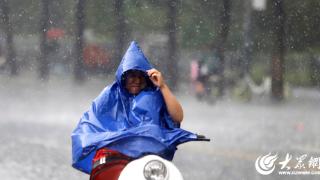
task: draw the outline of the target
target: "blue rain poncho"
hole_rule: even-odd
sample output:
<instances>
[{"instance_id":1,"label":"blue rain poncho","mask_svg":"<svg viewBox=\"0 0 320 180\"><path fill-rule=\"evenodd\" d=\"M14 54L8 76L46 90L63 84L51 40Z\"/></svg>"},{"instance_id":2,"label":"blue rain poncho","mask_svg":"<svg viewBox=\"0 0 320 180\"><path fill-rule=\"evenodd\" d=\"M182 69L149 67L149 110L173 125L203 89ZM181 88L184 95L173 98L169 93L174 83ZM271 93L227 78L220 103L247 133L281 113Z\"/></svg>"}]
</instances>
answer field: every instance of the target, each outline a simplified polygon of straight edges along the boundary
<instances>
[{"instance_id":1,"label":"blue rain poncho","mask_svg":"<svg viewBox=\"0 0 320 180\"><path fill-rule=\"evenodd\" d=\"M179 125L174 123L167 111L165 103L160 90L149 83L149 87L145 89L135 96L128 93L123 84L123 74L129 70L139 70L145 72L153 67L150 64L139 47L136 42L132 42L124 56L116 72L116 80L111 85L107 86L93 102L89 110L83 114L79 123L72 134L72 155L73 161L72 166L77 169L86 173L90 173L92 166L92 160L97 150L103 147L118 151L133 158L138 158L147 154L156 154L168 160L172 160L177 145L188 141L197 140L197 135L179 128Z\"/></svg>"}]
</instances>

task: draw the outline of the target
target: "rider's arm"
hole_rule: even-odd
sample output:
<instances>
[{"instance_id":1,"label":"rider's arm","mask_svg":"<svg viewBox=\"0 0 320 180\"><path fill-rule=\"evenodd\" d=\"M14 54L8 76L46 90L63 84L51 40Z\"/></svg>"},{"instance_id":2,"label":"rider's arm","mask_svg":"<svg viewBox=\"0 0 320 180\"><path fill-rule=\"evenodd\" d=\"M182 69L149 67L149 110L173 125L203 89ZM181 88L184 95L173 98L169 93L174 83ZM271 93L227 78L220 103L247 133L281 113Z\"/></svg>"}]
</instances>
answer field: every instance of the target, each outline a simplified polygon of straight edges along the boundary
<instances>
[{"instance_id":1,"label":"rider's arm","mask_svg":"<svg viewBox=\"0 0 320 180\"><path fill-rule=\"evenodd\" d=\"M152 70L148 70L148 74L150 78L154 85L156 85L160 90L163 96L167 109L169 114L175 122L180 123L183 119L183 112L182 108L180 104L169 88L164 81L162 76L160 72L155 69L150 69Z\"/></svg>"}]
</instances>

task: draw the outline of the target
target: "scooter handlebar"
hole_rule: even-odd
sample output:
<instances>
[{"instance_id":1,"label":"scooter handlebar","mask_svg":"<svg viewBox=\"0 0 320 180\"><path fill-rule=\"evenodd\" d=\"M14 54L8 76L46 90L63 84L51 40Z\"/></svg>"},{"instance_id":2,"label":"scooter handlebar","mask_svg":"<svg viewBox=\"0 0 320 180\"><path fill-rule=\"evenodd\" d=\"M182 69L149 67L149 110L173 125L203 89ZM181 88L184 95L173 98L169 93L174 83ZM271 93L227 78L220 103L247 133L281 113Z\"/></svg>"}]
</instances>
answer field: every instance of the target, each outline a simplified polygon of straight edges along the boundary
<instances>
[{"instance_id":1,"label":"scooter handlebar","mask_svg":"<svg viewBox=\"0 0 320 180\"><path fill-rule=\"evenodd\" d=\"M201 135L197 134L197 139L200 141L209 141L207 142L211 141L211 139L207 138L203 135Z\"/></svg>"}]
</instances>

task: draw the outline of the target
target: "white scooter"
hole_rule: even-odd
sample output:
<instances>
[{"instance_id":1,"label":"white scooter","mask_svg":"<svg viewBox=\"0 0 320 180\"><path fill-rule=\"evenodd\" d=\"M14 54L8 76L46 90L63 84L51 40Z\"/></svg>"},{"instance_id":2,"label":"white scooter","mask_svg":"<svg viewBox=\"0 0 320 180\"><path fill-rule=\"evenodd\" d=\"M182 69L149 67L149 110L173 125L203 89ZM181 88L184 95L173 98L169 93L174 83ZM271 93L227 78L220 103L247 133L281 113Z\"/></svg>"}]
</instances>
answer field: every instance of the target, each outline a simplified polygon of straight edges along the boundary
<instances>
[{"instance_id":1,"label":"white scooter","mask_svg":"<svg viewBox=\"0 0 320 180\"><path fill-rule=\"evenodd\" d=\"M148 155L138 159L130 162L122 171L120 175L119 180L133 180L131 179L140 180L183 180L183 179L182 175L178 169L173 163L158 156L154 155Z\"/></svg>"},{"instance_id":2,"label":"white scooter","mask_svg":"<svg viewBox=\"0 0 320 180\"><path fill-rule=\"evenodd\" d=\"M133 180L131 179L138 180L183 180L183 177L181 173L175 165L171 162L156 155L148 155L130 162L122 171L120 175L118 180ZM209 141L211 140L204 137L205 136L198 135L198 138L204 141Z\"/></svg>"}]
</instances>

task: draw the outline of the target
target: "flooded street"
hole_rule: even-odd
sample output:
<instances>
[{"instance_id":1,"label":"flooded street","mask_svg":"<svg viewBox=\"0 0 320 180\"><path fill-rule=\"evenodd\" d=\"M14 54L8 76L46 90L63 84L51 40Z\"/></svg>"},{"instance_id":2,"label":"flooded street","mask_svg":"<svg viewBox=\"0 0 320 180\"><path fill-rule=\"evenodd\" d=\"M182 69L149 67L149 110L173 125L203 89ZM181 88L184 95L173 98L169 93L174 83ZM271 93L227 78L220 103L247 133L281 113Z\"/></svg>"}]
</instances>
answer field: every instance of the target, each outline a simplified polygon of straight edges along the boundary
<instances>
[{"instance_id":1,"label":"flooded street","mask_svg":"<svg viewBox=\"0 0 320 180\"><path fill-rule=\"evenodd\" d=\"M191 142L180 146L173 161L181 171L186 180L204 180L221 179L225 180L254 179L319 179L320 175L276 175L281 166L276 166L276 171L269 175L260 175L255 168L255 162L258 156L278 153L279 158L277 162L285 159L287 153L293 154L292 166L297 165L295 158L304 154L308 155L304 165L308 166L309 156L320 157L320 138L319 134L320 120L320 91L316 89L293 89L290 100L276 105L265 99L246 103L233 100L227 98L212 105L197 101L189 92L181 92L178 97L184 109L185 118L181 128L204 135L210 138L212 142ZM28 74L11 79L5 75L0 75L0 95L1 99L0 108L0 140L1 144L0 151L1 155L0 162L0 177L4 180L18 179L23 180L52 179L87 179L90 177L71 168L71 142L70 135L82 114L89 106L93 98L97 96L104 86L111 82L100 77L90 79L85 83L81 85L74 84L71 78L55 76L45 83L39 83L33 74Z\"/></svg>"}]
</instances>

